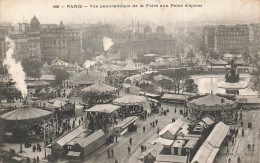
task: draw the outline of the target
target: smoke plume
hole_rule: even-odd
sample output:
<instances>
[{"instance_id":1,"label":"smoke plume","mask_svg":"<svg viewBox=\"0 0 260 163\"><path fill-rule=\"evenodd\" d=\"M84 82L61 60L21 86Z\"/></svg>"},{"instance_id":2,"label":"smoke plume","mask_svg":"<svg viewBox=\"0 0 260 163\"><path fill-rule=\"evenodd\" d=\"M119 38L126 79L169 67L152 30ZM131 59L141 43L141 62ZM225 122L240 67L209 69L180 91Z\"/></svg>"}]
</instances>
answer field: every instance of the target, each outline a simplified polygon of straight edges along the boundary
<instances>
[{"instance_id":1,"label":"smoke plume","mask_svg":"<svg viewBox=\"0 0 260 163\"><path fill-rule=\"evenodd\" d=\"M84 64L83 63L84 68L88 69L91 65L91 61L90 60L86 60Z\"/></svg>"},{"instance_id":2,"label":"smoke plume","mask_svg":"<svg viewBox=\"0 0 260 163\"><path fill-rule=\"evenodd\" d=\"M111 38L103 37L103 46L105 51L109 50L112 45L114 44Z\"/></svg>"},{"instance_id":3,"label":"smoke plume","mask_svg":"<svg viewBox=\"0 0 260 163\"><path fill-rule=\"evenodd\" d=\"M8 72L11 76L13 79L15 83L15 87L20 91L21 91L22 96L25 97L27 96L27 87L25 81L26 75L20 62L16 62L14 58L13 57L15 45L13 41L13 40L9 39L11 38L6 37L6 41L8 45L8 50L6 53L6 57L3 62L3 65L6 66L7 66Z\"/></svg>"}]
</instances>

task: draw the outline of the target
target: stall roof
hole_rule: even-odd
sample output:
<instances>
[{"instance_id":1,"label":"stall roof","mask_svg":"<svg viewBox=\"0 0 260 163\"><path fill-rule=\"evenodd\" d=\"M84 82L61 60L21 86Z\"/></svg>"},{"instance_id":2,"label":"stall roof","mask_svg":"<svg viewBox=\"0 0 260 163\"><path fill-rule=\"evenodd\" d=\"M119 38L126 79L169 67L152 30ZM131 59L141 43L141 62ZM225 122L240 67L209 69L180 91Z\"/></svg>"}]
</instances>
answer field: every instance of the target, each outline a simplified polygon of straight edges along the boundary
<instances>
[{"instance_id":1,"label":"stall roof","mask_svg":"<svg viewBox=\"0 0 260 163\"><path fill-rule=\"evenodd\" d=\"M181 127L182 126L186 123L179 119L177 120L173 123L168 124L165 128L160 131L159 134L160 136L164 135L168 130L172 135L175 135Z\"/></svg>"},{"instance_id":2,"label":"stall roof","mask_svg":"<svg viewBox=\"0 0 260 163\"><path fill-rule=\"evenodd\" d=\"M149 149L142 154L145 156L147 156L149 153L155 157L156 157L160 154L164 147L162 144L158 143L155 145L155 146Z\"/></svg>"},{"instance_id":3,"label":"stall roof","mask_svg":"<svg viewBox=\"0 0 260 163\"><path fill-rule=\"evenodd\" d=\"M130 116L132 117L128 117L115 126L113 127L122 127L129 124L134 122L134 121L138 119L138 117L136 116Z\"/></svg>"},{"instance_id":4,"label":"stall roof","mask_svg":"<svg viewBox=\"0 0 260 163\"><path fill-rule=\"evenodd\" d=\"M189 140L184 147L184 148L193 149L197 143L199 141L192 139L194 140Z\"/></svg>"},{"instance_id":5,"label":"stall roof","mask_svg":"<svg viewBox=\"0 0 260 163\"><path fill-rule=\"evenodd\" d=\"M60 144L58 145L63 146L69 142L74 139L79 135L84 132L84 129L82 124L81 126L80 126L77 128L76 128L67 134L62 137L58 140L57 139L57 144Z\"/></svg>"},{"instance_id":6,"label":"stall roof","mask_svg":"<svg viewBox=\"0 0 260 163\"><path fill-rule=\"evenodd\" d=\"M229 130L230 126L226 125L222 122L219 122L214 128L208 137L198 151L194 157L192 161L192 163L198 162L201 163L212 163L214 160L216 155L220 148L220 146L223 141Z\"/></svg>"},{"instance_id":7,"label":"stall roof","mask_svg":"<svg viewBox=\"0 0 260 163\"><path fill-rule=\"evenodd\" d=\"M50 103L53 103L57 100L65 102L68 102L70 100L66 98L55 98L47 101Z\"/></svg>"},{"instance_id":8,"label":"stall roof","mask_svg":"<svg viewBox=\"0 0 260 163\"><path fill-rule=\"evenodd\" d=\"M185 100L186 99L185 95L171 94L164 94L162 97L162 99L166 99L179 100Z\"/></svg>"},{"instance_id":9,"label":"stall roof","mask_svg":"<svg viewBox=\"0 0 260 163\"><path fill-rule=\"evenodd\" d=\"M214 147L218 148L222 145L221 144L226 136L230 128L230 126L226 125L222 122L219 122L214 128L211 133L206 140L206 142L207 142L213 146Z\"/></svg>"},{"instance_id":10,"label":"stall roof","mask_svg":"<svg viewBox=\"0 0 260 163\"><path fill-rule=\"evenodd\" d=\"M202 120L205 124L209 126L213 124L214 124L214 122L211 118L207 117L203 118Z\"/></svg>"},{"instance_id":11,"label":"stall roof","mask_svg":"<svg viewBox=\"0 0 260 163\"><path fill-rule=\"evenodd\" d=\"M172 147L182 148L184 146L185 142L185 140L175 140L175 141L172 145Z\"/></svg>"},{"instance_id":12,"label":"stall roof","mask_svg":"<svg viewBox=\"0 0 260 163\"><path fill-rule=\"evenodd\" d=\"M80 156L80 152L69 151L67 155L68 156L79 157Z\"/></svg>"},{"instance_id":13,"label":"stall roof","mask_svg":"<svg viewBox=\"0 0 260 163\"><path fill-rule=\"evenodd\" d=\"M159 155L156 157L156 161L162 162L166 162L167 163L167 162L172 163L186 163L187 161L187 156L170 155Z\"/></svg>"},{"instance_id":14,"label":"stall roof","mask_svg":"<svg viewBox=\"0 0 260 163\"><path fill-rule=\"evenodd\" d=\"M81 105L77 104L79 105L75 105L75 108L76 110L84 108L84 107L85 106Z\"/></svg>"},{"instance_id":15,"label":"stall roof","mask_svg":"<svg viewBox=\"0 0 260 163\"><path fill-rule=\"evenodd\" d=\"M204 163L211 163L209 162L208 161L211 151L213 150L213 148L210 144L206 143L207 144L203 144L197 152L192 161L192 163L197 163L195 162Z\"/></svg>"},{"instance_id":16,"label":"stall roof","mask_svg":"<svg viewBox=\"0 0 260 163\"><path fill-rule=\"evenodd\" d=\"M112 92L117 90L118 89L111 86L107 85L100 81L96 82L96 83L81 90L83 92Z\"/></svg>"},{"instance_id":17,"label":"stall roof","mask_svg":"<svg viewBox=\"0 0 260 163\"><path fill-rule=\"evenodd\" d=\"M159 95L158 95L150 93L143 92L139 92L140 95L147 95L145 96L156 98L161 96Z\"/></svg>"},{"instance_id":18,"label":"stall roof","mask_svg":"<svg viewBox=\"0 0 260 163\"><path fill-rule=\"evenodd\" d=\"M103 129L101 129L84 138L79 139L77 143L78 144L82 147L83 147L83 148L87 146L93 142L97 140L106 134L101 130Z\"/></svg>"},{"instance_id":19,"label":"stall roof","mask_svg":"<svg viewBox=\"0 0 260 163\"><path fill-rule=\"evenodd\" d=\"M107 113L111 113L119 109L121 106L110 104L98 104L100 105L96 105L91 108L86 110L86 112L100 112Z\"/></svg>"},{"instance_id":20,"label":"stall roof","mask_svg":"<svg viewBox=\"0 0 260 163\"><path fill-rule=\"evenodd\" d=\"M44 80L53 81L55 80L55 75L42 75L40 78L40 80Z\"/></svg>"},{"instance_id":21,"label":"stall roof","mask_svg":"<svg viewBox=\"0 0 260 163\"><path fill-rule=\"evenodd\" d=\"M171 146L173 144L174 140L171 140L159 137L159 138L154 141L154 143L160 143L165 146Z\"/></svg>"},{"instance_id":22,"label":"stall roof","mask_svg":"<svg viewBox=\"0 0 260 163\"><path fill-rule=\"evenodd\" d=\"M60 108L60 107L65 105L66 104L68 103L63 101L57 100L52 104L52 107L56 108Z\"/></svg>"}]
</instances>

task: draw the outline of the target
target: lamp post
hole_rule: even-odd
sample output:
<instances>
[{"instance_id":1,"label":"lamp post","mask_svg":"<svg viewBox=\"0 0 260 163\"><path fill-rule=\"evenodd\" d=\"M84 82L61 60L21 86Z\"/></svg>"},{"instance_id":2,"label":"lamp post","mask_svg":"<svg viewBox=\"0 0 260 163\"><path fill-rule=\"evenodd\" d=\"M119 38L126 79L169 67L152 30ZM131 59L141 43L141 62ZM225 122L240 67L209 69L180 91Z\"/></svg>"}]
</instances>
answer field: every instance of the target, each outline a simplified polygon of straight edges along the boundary
<instances>
[{"instance_id":1,"label":"lamp post","mask_svg":"<svg viewBox=\"0 0 260 163\"><path fill-rule=\"evenodd\" d=\"M44 149L44 153L46 159L46 155L45 142L45 133L46 135L45 131L46 125L45 121L43 121L44 135L43 134L44 138L44 143L43 141Z\"/></svg>"}]
</instances>

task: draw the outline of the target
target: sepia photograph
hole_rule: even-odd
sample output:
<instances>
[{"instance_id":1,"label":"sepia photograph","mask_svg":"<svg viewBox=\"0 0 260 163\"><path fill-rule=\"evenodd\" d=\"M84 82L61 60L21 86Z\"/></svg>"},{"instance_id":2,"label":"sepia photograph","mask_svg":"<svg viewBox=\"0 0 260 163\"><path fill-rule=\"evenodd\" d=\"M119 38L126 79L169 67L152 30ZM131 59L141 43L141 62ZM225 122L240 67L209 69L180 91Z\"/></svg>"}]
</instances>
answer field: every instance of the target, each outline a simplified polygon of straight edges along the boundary
<instances>
[{"instance_id":1,"label":"sepia photograph","mask_svg":"<svg viewBox=\"0 0 260 163\"><path fill-rule=\"evenodd\" d=\"M0 163L130 163L260 163L260 0L0 0Z\"/></svg>"}]
</instances>

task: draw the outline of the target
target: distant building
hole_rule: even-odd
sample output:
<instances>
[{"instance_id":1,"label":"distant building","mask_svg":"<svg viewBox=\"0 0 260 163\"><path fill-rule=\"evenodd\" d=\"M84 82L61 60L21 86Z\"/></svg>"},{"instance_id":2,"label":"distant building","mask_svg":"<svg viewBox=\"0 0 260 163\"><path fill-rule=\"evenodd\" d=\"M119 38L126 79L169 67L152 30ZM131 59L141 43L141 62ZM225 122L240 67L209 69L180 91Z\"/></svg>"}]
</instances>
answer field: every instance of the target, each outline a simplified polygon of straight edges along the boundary
<instances>
[{"instance_id":1,"label":"distant building","mask_svg":"<svg viewBox=\"0 0 260 163\"><path fill-rule=\"evenodd\" d=\"M5 37L6 37L8 33L9 27L5 26L0 26L0 68L2 68L3 64L2 64L5 57L5 54L7 50L7 46L5 41Z\"/></svg>"},{"instance_id":2,"label":"distant building","mask_svg":"<svg viewBox=\"0 0 260 163\"><path fill-rule=\"evenodd\" d=\"M26 35L27 34L21 31L9 31L9 34L8 34L11 40L12 38L13 42L14 40L15 46L13 57L17 60L21 60L26 58L30 58L29 57L28 49L29 50L28 40Z\"/></svg>"},{"instance_id":3,"label":"distant building","mask_svg":"<svg viewBox=\"0 0 260 163\"><path fill-rule=\"evenodd\" d=\"M249 38L250 46L252 47L252 51L253 53L257 53L260 49L260 24L250 24L249 27Z\"/></svg>"},{"instance_id":4,"label":"distant building","mask_svg":"<svg viewBox=\"0 0 260 163\"><path fill-rule=\"evenodd\" d=\"M203 38L204 44L207 49L214 49L215 47L215 39L216 33L215 34L216 30L216 28L215 27L211 27L207 26L208 27L204 27L203 32Z\"/></svg>"},{"instance_id":5,"label":"distant building","mask_svg":"<svg viewBox=\"0 0 260 163\"><path fill-rule=\"evenodd\" d=\"M74 62L79 60L80 59L81 49L81 31L76 29L66 29L62 21L61 20L60 25L52 24L45 24L41 25L41 44L42 52L44 59L44 60L49 62L57 57L65 61L72 61Z\"/></svg>"},{"instance_id":6,"label":"distant building","mask_svg":"<svg viewBox=\"0 0 260 163\"><path fill-rule=\"evenodd\" d=\"M249 30L248 25L239 25L231 26L219 25L217 28L216 35L215 46L215 50L225 53L232 53L232 54L236 53L240 53L240 54L248 51L249 45Z\"/></svg>"}]
</instances>

